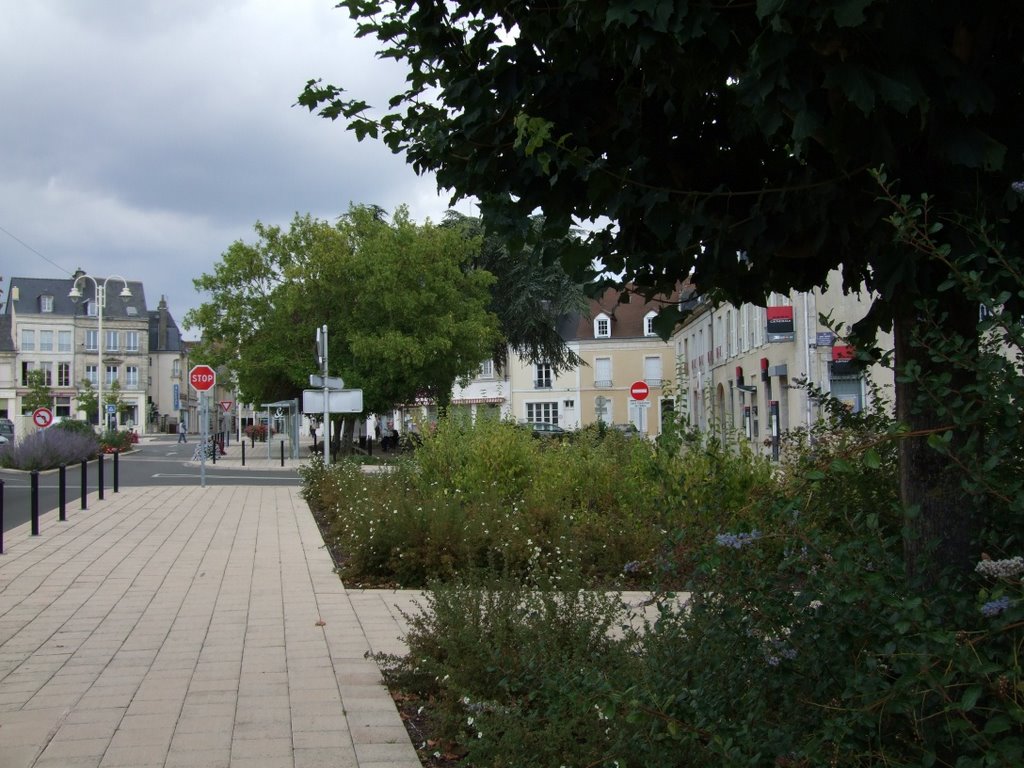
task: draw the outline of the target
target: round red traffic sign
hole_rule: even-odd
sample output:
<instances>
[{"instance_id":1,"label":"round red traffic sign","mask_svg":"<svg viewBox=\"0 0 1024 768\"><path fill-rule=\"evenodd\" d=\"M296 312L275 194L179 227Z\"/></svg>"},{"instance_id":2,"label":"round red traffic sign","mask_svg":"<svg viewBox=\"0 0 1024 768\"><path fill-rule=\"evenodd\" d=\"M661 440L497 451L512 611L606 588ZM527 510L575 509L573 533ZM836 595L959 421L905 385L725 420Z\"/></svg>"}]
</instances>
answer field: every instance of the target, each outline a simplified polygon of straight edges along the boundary
<instances>
[{"instance_id":1,"label":"round red traffic sign","mask_svg":"<svg viewBox=\"0 0 1024 768\"><path fill-rule=\"evenodd\" d=\"M37 427L42 428L48 427L52 423L53 417L51 410L45 407L41 407L34 410L32 416L33 422Z\"/></svg>"},{"instance_id":2,"label":"round red traffic sign","mask_svg":"<svg viewBox=\"0 0 1024 768\"><path fill-rule=\"evenodd\" d=\"M211 390L216 385L216 373L209 365L201 364L193 367L189 373L189 383L196 391L203 392Z\"/></svg>"},{"instance_id":3,"label":"round red traffic sign","mask_svg":"<svg viewBox=\"0 0 1024 768\"><path fill-rule=\"evenodd\" d=\"M636 381L630 385L630 394L633 399L640 401L644 400L648 397L650 389L647 383L641 380L642 381Z\"/></svg>"}]
</instances>

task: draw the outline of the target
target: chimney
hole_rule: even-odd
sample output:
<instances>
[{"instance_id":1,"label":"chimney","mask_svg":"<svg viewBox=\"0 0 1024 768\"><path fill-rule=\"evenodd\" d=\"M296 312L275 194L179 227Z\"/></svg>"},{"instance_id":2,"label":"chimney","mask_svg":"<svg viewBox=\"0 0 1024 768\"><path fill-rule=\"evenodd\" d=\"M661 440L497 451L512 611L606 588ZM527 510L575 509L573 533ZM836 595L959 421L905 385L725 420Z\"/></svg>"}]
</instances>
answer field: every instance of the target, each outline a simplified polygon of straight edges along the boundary
<instances>
[{"instance_id":1,"label":"chimney","mask_svg":"<svg viewBox=\"0 0 1024 768\"><path fill-rule=\"evenodd\" d=\"M165 351L168 347L168 341L167 337L168 331L168 310L165 296L162 295L158 305L158 333L157 340L158 350Z\"/></svg>"}]
</instances>

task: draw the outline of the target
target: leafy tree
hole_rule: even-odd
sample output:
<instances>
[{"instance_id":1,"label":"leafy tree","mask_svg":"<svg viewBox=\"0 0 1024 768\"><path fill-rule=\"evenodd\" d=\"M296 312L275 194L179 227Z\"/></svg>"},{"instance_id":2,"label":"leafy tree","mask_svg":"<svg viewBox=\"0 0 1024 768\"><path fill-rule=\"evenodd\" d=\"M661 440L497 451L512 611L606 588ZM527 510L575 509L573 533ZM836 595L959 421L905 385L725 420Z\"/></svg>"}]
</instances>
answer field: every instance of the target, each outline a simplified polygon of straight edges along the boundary
<instances>
[{"instance_id":1,"label":"leafy tree","mask_svg":"<svg viewBox=\"0 0 1024 768\"><path fill-rule=\"evenodd\" d=\"M513 254L506 243L496 236L486 234L481 220L448 210L443 223L480 242L479 251L474 261L477 266L494 274L496 282L492 291L491 310L498 318L503 334L491 355L498 365L502 366L508 348L529 361L547 361L555 371L569 370L582 364L579 356L570 350L558 332L557 323L564 316L585 310L587 306L582 286L567 275L559 260L544 261L539 252L532 249ZM536 218L531 224L539 228L542 222Z\"/></svg>"},{"instance_id":2,"label":"leafy tree","mask_svg":"<svg viewBox=\"0 0 1024 768\"><path fill-rule=\"evenodd\" d=\"M105 405L109 406L113 405L117 413L122 416L129 412L130 408L130 404L124 401L122 397L122 389L119 380L115 380L104 394Z\"/></svg>"},{"instance_id":3,"label":"leafy tree","mask_svg":"<svg viewBox=\"0 0 1024 768\"><path fill-rule=\"evenodd\" d=\"M934 377L952 376L951 390L970 386L970 372L948 370L916 348L912 334L919 300L941 299L944 326L970 346L977 343L977 305L955 286L939 295L948 271L906 243L894 240L884 219L890 211L870 170L883 167L895 192L915 198L930 193L933 213L946 221L966 216L992 223L1014 259L1020 258L1021 208L1011 183L1024 177L1024 112L1021 107L1024 6L991 0L836 0L762 0L747 3L604 0L538 4L522 0L469 2L343 1L364 36L374 36L384 45L381 55L408 64L407 89L393 96L383 116L334 87L310 80L299 102L329 118L345 118L358 137L379 137L421 172L436 172L439 186L480 199L485 223L516 242L529 235L522 222L537 210L545 217L537 248L557 251L572 274L596 278L591 259L599 256L605 269L654 292L689 276L709 297L763 303L769 290L807 289L824 283L830 269L841 268L844 288L855 292L865 285L879 297L855 331L864 352L878 356L872 341L878 328L894 330L897 417L908 429L901 443L901 500L908 511L907 562L910 575L935 578L934 563L967 567L980 520L949 453L930 449L926 436L947 433L954 452L971 441L945 414L918 401L917 370ZM609 219L577 248L562 245L577 221ZM962 232L949 243L954 252L970 250L969 236ZM665 311L661 330L666 333L674 319Z\"/></svg>"},{"instance_id":4,"label":"leafy tree","mask_svg":"<svg viewBox=\"0 0 1024 768\"><path fill-rule=\"evenodd\" d=\"M52 408L53 402L53 396L50 388L45 382L45 376L43 371L39 369L33 369L27 373L26 383L29 391L24 395L22 400L24 409L30 412L40 408Z\"/></svg>"},{"instance_id":5,"label":"leafy tree","mask_svg":"<svg viewBox=\"0 0 1024 768\"><path fill-rule=\"evenodd\" d=\"M79 409L84 412L86 419L89 423L98 423L98 394L89 379L83 379L80 384L77 399Z\"/></svg>"},{"instance_id":6,"label":"leafy tree","mask_svg":"<svg viewBox=\"0 0 1024 768\"><path fill-rule=\"evenodd\" d=\"M317 371L314 342L317 327L328 325L330 374L343 376L348 388L362 388L367 412L381 412L424 395L446 404L455 378L472 374L489 355L498 334L496 319L487 311L492 275L468 265L478 244L451 229L413 223L403 207L388 222L379 208L354 206L335 224L297 215L288 231L257 224L258 244L233 243L211 274L195 280L196 288L210 292L213 298L186 316L185 327L200 327L204 335L196 358L235 371L243 397L255 403L295 396L308 385L308 375Z\"/></svg>"}]
</instances>

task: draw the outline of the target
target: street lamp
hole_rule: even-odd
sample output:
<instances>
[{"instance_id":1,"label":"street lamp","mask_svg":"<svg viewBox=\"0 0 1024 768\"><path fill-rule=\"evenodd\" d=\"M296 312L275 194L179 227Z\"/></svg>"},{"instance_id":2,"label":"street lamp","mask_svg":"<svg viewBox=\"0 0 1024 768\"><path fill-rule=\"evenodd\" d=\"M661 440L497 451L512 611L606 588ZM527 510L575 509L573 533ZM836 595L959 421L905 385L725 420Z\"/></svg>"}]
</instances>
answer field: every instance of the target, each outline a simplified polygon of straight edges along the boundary
<instances>
[{"instance_id":1,"label":"street lamp","mask_svg":"<svg viewBox=\"0 0 1024 768\"><path fill-rule=\"evenodd\" d=\"M132 297L127 280L119 275L113 275L104 279L101 284L93 275L81 274L76 277L68 295L72 302L76 303L83 293L79 287L79 280L88 279L93 283L97 305L98 327L98 356L97 379L98 421L102 428L106 426L105 406L102 395L104 374L102 353L103 343L103 311L106 305L106 291L107 283L113 279L119 280L124 284L119 296L125 301Z\"/></svg>"}]
</instances>

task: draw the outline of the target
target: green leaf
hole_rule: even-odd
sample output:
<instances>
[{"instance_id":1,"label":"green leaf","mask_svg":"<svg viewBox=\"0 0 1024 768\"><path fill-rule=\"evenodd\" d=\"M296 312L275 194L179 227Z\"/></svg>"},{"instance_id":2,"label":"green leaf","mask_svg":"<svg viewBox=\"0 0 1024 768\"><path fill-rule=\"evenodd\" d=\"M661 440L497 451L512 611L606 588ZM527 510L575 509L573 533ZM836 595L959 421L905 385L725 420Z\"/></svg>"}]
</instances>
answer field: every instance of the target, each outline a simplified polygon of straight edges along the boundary
<instances>
[{"instance_id":1,"label":"green leaf","mask_svg":"<svg viewBox=\"0 0 1024 768\"><path fill-rule=\"evenodd\" d=\"M879 469L881 462L878 452L873 447L863 454L863 462L865 466L871 469Z\"/></svg>"},{"instance_id":2,"label":"green leaf","mask_svg":"<svg viewBox=\"0 0 1024 768\"><path fill-rule=\"evenodd\" d=\"M964 712L970 711L974 708L983 691L982 685L976 684L967 687L961 699L960 704Z\"/></svg>"}]
</instances>

